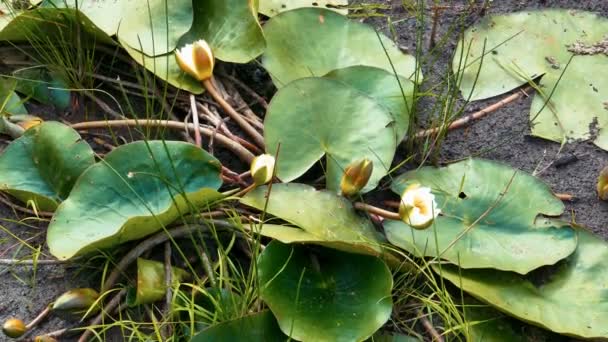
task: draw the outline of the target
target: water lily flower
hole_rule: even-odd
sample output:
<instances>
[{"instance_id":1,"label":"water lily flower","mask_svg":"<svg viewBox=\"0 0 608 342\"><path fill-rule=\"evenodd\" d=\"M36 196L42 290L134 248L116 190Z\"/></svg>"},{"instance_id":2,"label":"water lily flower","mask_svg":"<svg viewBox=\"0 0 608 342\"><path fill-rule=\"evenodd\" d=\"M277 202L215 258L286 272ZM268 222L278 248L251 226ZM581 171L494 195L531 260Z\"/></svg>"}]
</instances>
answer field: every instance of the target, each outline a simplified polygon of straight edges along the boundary
<instances>
[{"instance_id":1,"label":"water lily flower","mask_svg":"<svg viewBox=\"0 0 608 342\"><path fill-rule=\"evenodd\" d=\"M597 190L599 198L603 200L608 200L608 166L606 166L600 173L597 184Z\"/></svg>"},{"instance_id":2,"label":"water lily flower","mask_svg":"<svg viewBox=\"0 0 608 342\"><path fill-rule=\"evenodd\" d=\"M431 189L427 187L423 187L417 184L414 184L405 189L401 197L401 200L399 208L399 215L405 223L416 229L423 229L429 227L433 221L441 211L437 207L435 200L435 196L431 193Z\"/></svg>"},{"instance_id":3,"label":"water lily flower","mask_svg":"<svg viewBox=\"0 0 608 342\"><path fill-rule=\"evenodd\" d=\"M373 162L366 158L353 162L346 167L343 174L340 185L341 191L344 196L350 196L354 195L364 188L369 180L373 170Z\"/></svg>"},{"instance_id":4,"label":"water lily flower","mask_svg":"<svg viewBox=\"0 0 608 342\"><path fill-rule=\"evenodd\" d=\"M212 77L214 66L214 57L211 49L207 42L201 39L191 44L188 44L175 51L176 60L181 69L189 75L200 81L208 79Z\"/></svg>"},{"instance_id":5,"label":"water lily flower","mask_svg":"<svg viewBox=\"0 0 608 342\"><path fill-rule=\"evenodd\" d=\"M23 335L27 330L27 328L25 324L22 320L15 318L10 318L3 324L2 329L3 333L7 336L13 338L17 338Z\"/></svg>"},{"instance_id":6,"label":"water lily flower","mask_svg":"<svg viewBox=\"0 0 608 342\"><path fill-rule=\"evenodd\" d=\"M273 176L273 172L275 163L275 159L274 156L267 154L263 154L254 158L251 164L250 172L255 185L259 186L267 183L271 181Z\"/></svg>"},{"instance_id":7,"label":"water lily flower","mask_svg":"<svg viewBox=\"0 0 608 342\"><path fill-rule=\"evenodd\" d=\"M99 296L99 294L96 290L89 288L76 288L68 291L59 296L55 301L52 308L56 311L62 311L75 313L79 313L84 312L87 310L95 303Z\"/></svg>"}]
</instances>

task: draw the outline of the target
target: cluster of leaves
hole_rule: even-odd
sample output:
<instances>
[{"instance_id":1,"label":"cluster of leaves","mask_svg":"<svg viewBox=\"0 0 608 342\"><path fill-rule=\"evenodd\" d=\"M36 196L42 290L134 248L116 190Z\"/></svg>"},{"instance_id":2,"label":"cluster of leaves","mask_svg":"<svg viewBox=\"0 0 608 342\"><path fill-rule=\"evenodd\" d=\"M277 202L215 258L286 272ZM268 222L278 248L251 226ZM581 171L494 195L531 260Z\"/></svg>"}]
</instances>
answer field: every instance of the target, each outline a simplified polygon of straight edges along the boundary
<instances>
[{"instance_id":1,"label":"cluster of leaves","mask_svg":"<svg viewBox=\"0 0 608 342\"><path fill-rule=\"evenodd\" d=\"M398 144L408 132L416 80L422 80L414 58L402 53L392 41L365 25L351 21L337 11L317 8L301 8L283 12L275 1L260 1L259 8L272 17L262 27L258 21L258 2L216 1L148 1L89 2L75 12L73 2L49 0L5 22L0 38L18 41L26 38L16 24L35 32L48 28L58 30L49 18L76 21L98 41L121 45L137 62L172 85L198 94L201 86L178 69L171 51L200 37L208 41L218 59L242 64L262 55L262 62L278 89L264 118L264 137L268 154L279 155L275 176L286 182L257 188L239 199L241 204L272 215L274 220L250 226L255 233L273 239L254 262L259 296L269 309L212 326L191 326L188 335L200 341L241 339L244 334L255 340L359 341L371 337L390 319L393 307L393 276L389 268L405 262L387 248L388 243L430 263L435 273L477 298L517 318L567 335L605 338L607 300L604 288L608 246L586 231L544 216L559 216L565 207L539 179L494 162L471 159L442 168L426 167L396 177L391 186L398 195L412 183L431 187L442 213L428 230L414 230L401 221L385 220L383 234L344 197L337 194L345 166L367 157L375 166L364 192L374 189L387 174ZM187 143L172 141L140 141L122 145L97 161L91 147L70 127L50 121L27 130L0 155L0 188L21 201L54 213L46 237L52 255L63 260L105 249L164 230L184 215L214 208L228 194L217 192L222 187L220 162L205 151ZM549 38L535 31L511 32L528 20L543 21L538 31L553 30L557 19L571 18L565 28L575 40L599 26L605 27L607 21L587 14L553 11L495 17L468 31L458 50L467 49L462 91L473 92L473 99L491 96L519 85L544 72L543 81L557 83L556 65L576 65L557 42L553 59L531 57L521 62L505 56L512 66L499 57L522 53L507 47L525 34L544 40ZM138 288L128 300L133 306L162 298L164 271L140 258L138 279L152 289ZM565 92L554 89L552 104L546 97L533 122L544 115L568 115ZM319 162L325 167L326 191L293 182ZM208 299L228 310L245 299L223 288ZM487 334L493 323L472 326L472 334ZM579 56L604 67L605 56ZM535 277L538 270L547 270L549 276L539 284ZM9 92L8 102L17 114L20 106ZM186 278L184 270L174 270L174 280ZM487 51L488 42L502 42ZM603 125L603 116L598 112L594 117ZM473 309L472 317L486 316ZM596 144L602 147L602 130Z\"/></svg>"}]
</instances>

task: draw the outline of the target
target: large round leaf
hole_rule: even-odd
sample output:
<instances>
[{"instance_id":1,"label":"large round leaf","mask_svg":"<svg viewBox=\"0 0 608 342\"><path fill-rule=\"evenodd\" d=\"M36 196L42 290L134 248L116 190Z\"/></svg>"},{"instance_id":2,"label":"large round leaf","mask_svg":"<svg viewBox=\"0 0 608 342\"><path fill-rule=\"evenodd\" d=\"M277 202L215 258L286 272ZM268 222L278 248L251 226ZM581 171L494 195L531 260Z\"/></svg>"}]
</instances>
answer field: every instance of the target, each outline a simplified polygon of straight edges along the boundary
<instances>
[{"instance_id":1,"label":"large round leaf","mask_svg":"<svg viewBox=\"0 0 608 342\"><path fill-rule=\"evenodd\" d=\"M266 248L258 259L258 277L260 285L260 295L270 308L277 319L282 331L296 340L307 341L360 341L370 336L389 319L392 309L392 276L386 265L376 257L347 253L329 249L316 250L314 254L303 246L286 245L274 240Z\"/></svg>"},{"instance_id":2,"label":"large round leaf","mask_svg":"<svg viewBox=\"0 0 608 342\"><path fill-rule=\"evenodd\" d=\"M348 6L348 0L326 0L322 1L300 0L259 0L259 12L267 16L271 17L283 12L294 9L304 7L323 7L345 15L348 14L348 9L340 9L339 6Z\"/></svg>"},{"instance_id":3,"label":"large round leaf","mask_svg":"<svg viewBox=\"0 0 608 342\"><path fill-rule=\"evenodd\" d=\"M522 320L538 325L558 333L587 338L608 338L608 293L606 289L608 282L608 245L600 238L584 230L579 230L579 243L576 252L563 262L547 270L544 275L524 276L509 272L499 272L492 270L460 270L456 267L445 265L440 272L443 277L479 299L490 304L503 311ZM438 267L433 268L439 272Z\"/></svg>"},{"instance_id":4,"label":"large round leaf","mask_svg":"<svg viewBox=\"0 0 608 342\"><path fill-rule=\"evenodd\" d=\"M330 10L313 8L302 8L279 14L271 19L265 24L264 29L267 41L267 48L263 58L263 64L268 71L278 88L284 86L294 80L305 77L320 77L333 70L356 65L362 65L373 66L393 72L392 63L397 73L407 78L411 78L415 74L416 62L414 57L403 54L396 45L387 37L381 34L377 34L372 27L350 20L346 17Z\"/></svg>"},{"instance_id":5,"label":"large round leaf","mask_svg":"<svg viewBox=\"0 0 608 342\"><path fill-rule=\"evenodd\" d=\"M266 44L262 29L257 18L257 11L254 6L254 1L230 0L207 0L193 2L194 19L192 27L180 40L180 46L202 38L208 42L217 58L224 61L238 63L246 63L256 58L264 51Z\"/></svg>"},{"instance_id":6,"label":"large round leaf","mask_svg":"<svg viewBox=\"0 0 608 342\"><path fill-rule=\"evenodd\" d=\"M325 77L343 82L366 94L385 106L389 111L394 121L393 126L395 133L397 145L403 139L408 130L410 119L410 112L413 101L414 83L408 79L375 67L363 66L353 66L329 72Z\"/></svg>"},{"instance_id":7,"label":"large round leaf","mask_svg":"<svg viewBox=\"0 0 608 342\"><path fill-rule=\"evenodd\" d=\"M0 188L23 202L33 201L39 210L48 211L55 210L59 202L66 198L80 174L95 162L93 150L80 136L75 130L63 124L56 122L45 122L26 131L23 136L12 142L0 156Z\"/></svg>"},{"instance_id":8,"label":"large round leaf","mask_svg":"<svg viewBox=\"0 0 608 342\"><path fill-rule=\"evenodd\" d=\"M467 30L455 54L453 65L454 72L463 71L461 89L465 98L471 94L473 100L491 97L508 91L526 83L533 78L543 75L540 84L541 93L535 95L530 113L532 121L532 134L555 141L565 142L574 139L589 139L599 128L598 146L608 150L608 113L604 104L608 98L608 79L602 76L603 71L608 69L608 57L600 52L593 55L575 55L559 83L559 79L573 53L569 50L579 41L581 46L599 43L608 31L608 19L592 13L563 9L522 12L485 18L478 24ZM545 106L550 94L550 102ZM463 49L466 53L461 57Z\"/></svg>"},{"instance_id":9,"label":"large round leaf","mask_svg":"<svg viewBox=\"0 0 608 342\"><path fill-rule=\"evenodd\" d=\"M543 265L551 265L571 254L576 249L576 234L572 228L555 226L549 221L537 218L538 214L551 215L560 215L564 208L563 203L554 196L548 186L533 176L499 163L477 159L469 159L443 168L425 167L402 175L394 181L392 188L399 195L408 185L416 183L431 188L442 214L437 218L432 226L424 230L414 230L401 221L386 221L385 228L388 241L412 253L423 256L440 257L465 268L493 268L518 272L524 274Z\"/></svg>"},{"instance_id":10,"label":"large round leaf","mask_svg":"<svg viewBox=\"0 0 608 342\"><path fill-rule=\"evenodd\" d=\"M293 82L288 86L279 90L272 100L265 118L265 139L268 153L275 154L280 144L280 154L278 158L277 171L278 177L287 182L295 179L303 174L325 155L327 188L338 191L344 168L352 162L366 157L373 161L374 170L364 192L374 188L390 167L396 147L393 129L390 125L392 119L387 108L345 83L323 78L305 78Z\"/></svg>"},{"instance_id":11,"label":"large round leaf","mask_svg":"<svg viewBox=\"0 0 608 342\"><path fill-rule=\"evenodd\" d=\"M251 191L241 199L241 203L269 213L297 226L293 227L269 224L263 224L260 233L286 243L313 243L352 252L378 255L382 252L381 245L382 241L370 220L358 215L347 198L325 191L319 191L308 185L293 183L289 184L273 184L270 196L266 196L268 192L268 187L264 186Z\"/></svg>"},{"instance_id":12,"label":"large round leaf","mask_svg":"<svg viewBox=\"0 0 608 342\"><path fill-rule=\"evenodd\" d=\"M219 162L203 150L187 143L172 141L139 141L119 147L107 154L106 158L86 170L78 180L69 196L58 208L48 228L47 241L51 253L59 259L68 259L79 253L116 245L123 242L140 238L155 232L191 210L193 206L200 206L220 196L215 190L221 185Z\"/></svg>"},{"instance_id":13,"label":"large round leaf","mask_svg":"<svg viewBox=\"0 0 608 342\"><path fill-rule=\"evenodd\" d=\"M246 316L230 321L223 322L212 326L207 329L202 331L192 338L191 342L218 342L235 341L262 342L282 342L290 340L281 331L278 326L276 320L270 311L264 311Z\"/></svg>"},{"instance_id":14,"label":"large round leaf","mask_svg":"<svg viewBox=\"0 0 608 342\"><path fill-rule=\"evenodd\" d=\"M42 5L48 7L62 7L75 8L78 4L78 9L109 36L116 35L129 45L136 48L149 56L154 56L167 53L174 49L179 38L190 28L193 18L191 0L113 0L109 1L79 0L48 0Z\"/></svg>"}]
</instances>

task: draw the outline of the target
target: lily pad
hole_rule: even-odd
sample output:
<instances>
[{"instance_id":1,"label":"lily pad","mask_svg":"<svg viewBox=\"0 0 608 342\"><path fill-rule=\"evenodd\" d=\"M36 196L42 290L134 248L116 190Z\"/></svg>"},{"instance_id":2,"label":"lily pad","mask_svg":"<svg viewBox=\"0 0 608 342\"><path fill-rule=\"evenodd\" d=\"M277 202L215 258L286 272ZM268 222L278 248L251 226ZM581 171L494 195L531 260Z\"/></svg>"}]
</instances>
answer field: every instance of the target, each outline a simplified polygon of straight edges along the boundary
<instances>
[{"instance_id":1,"label":"lily pad","mask_svg":"<svg viewBox=\"0 0 608 342\"><path fill-rule=\"evenodd\" d=\"M398 144L404 137L408 130L410 119L410 113L413 102L414 83L408 79L394 74L382 69L366 66L354 66L341 69L333 70L324 77L343 82L371 97L386 107L389 111L394 121L393 125L396 137L396 144Z\"/></svg>"},{"instance_id":2,"label":"lily pad","mask_svg":"<svg viewBox=\"0 0 608 342\"><path fill-rule=\"evenodd\" d=\"M222 196L216 190L221 185L219 161L201 149L191 144L174 141L139 141L121 146L107 154L104 160L88 168L80 177L68 197L58 208L48 228L47 241L51 253L59 259L64 260L80 254L101 248L111 247L127 241L141 238L155 232L196 207L201 206Z\"/></svg>"},{"instance_id":3,"label":"lily pad","mask_svg":"<svg viewBox=\"0 0 608 342\"><path fill-rule=\"evenodd\" d=\"M54 211L60 202L67 197L78 177L90 166L94 164L94 152L75 130L63 124L56 122L45 122L26 131L23 136L13 141L0 156L0 189L25 203L32 200L40 211Z\"/></svg>"},{"instance_id":4,"label":"lily pad","mask_svg":"<svg viewBox=\"0 0 608 342\"><path fill-rule=\"evenodd\" d=\"M297 226L293 227L269 224L263 224L260 233L286 243L313 243L350 252L378 255L382 252L381 246L382 241L370 220L358 215L347 199L327 191L319 191L308 185L293 183L289 184L273 184L270 195L267 199L268 186L260 187L250 192L241 199L241 203L267 212Z\"/></svg>"},{"instance_id":5,"label":"lily pad","mask_svg":"<svg viewBox=\"0 0 608 342\"><path fill-rule=\"evenodd\" d=\"M491 307L471 299L466 301L466 305L463 305L469 336L471 342L501 342L528 341L521 330L514 327L512 323L513 319L507 316Z\"/></svg>"},{"instance_id":6,"label":"lily pad","mask_svg":"<svg viewBox=\"0 0 608 342\"><path fill-rule=\"evenodd\" d=\"M254 5L254 1L230 0L193 1L193 8L194 20L191 28L180 40L179 46L201 39L205 39L211 47L215 57L223 61L237 63L246 63L256 58L264 51L266 44L263 32L257 18L257 11Z\"/></svg>"},{"instance_id":7,"label":"lily pad","mask_svg":"<svg viewBox=\"0 0 608 342\"><path fill-rule=\"evenodd\" d=\"M29 113L23 104L24 101L14 91L16 87L16 82L12 79L2 78L0 81L0 114L4 115L27 114Z\"/></svg>"},{"instance_id":8,"label":"lily pad","mask_svg":"<svg viewBox=\"0 0 608 342\"><path fill-rule=\"evenodd\" d=\"M584 230L578 230L579 242L576 252L564 261L553 267L545 270L543 276L524 276L509 272L498 272L491 270L460 270L454 266L444 265L440 274L454 284L479 299L492 305L502 311L517 318L561 334L586 338L608 338L608 294L605 287L608 282L608 245L600 238Z\"/></svg>"},{"instance_id":9,"label":"lily pad","mask_svg":"<svg viewBox=\"0 0 608 342\"><path fill-rule=\"evenodd\" d=\"M442 168L426 167L400 175L392 184L392 190L400 195L408 185L416 183L431 188L442 214L429 229L415 230L400 221L385 221L384 225L388 241L418 256L439 257L465 268L492 268L525 274L541 266L554 264L573 253L577 245L576 232L569 226L561 227L552 221L537 218L540 214L552 216L560 215L564 209L563 203L553 195L551 190L545 183L530 175L500 163L478 159L470 159Z\"/></svg>"},{"instance_id":10,"label":"lily pad","mask_svg":"<svg viewBox=\"0 0 608 342\"><path fill-rule=\"evenodd\" d=\"M392 301L391 292L393 283L392 276L387 266L379 259L371 256L347 253L330 249L315 250L313 255L305 246L287 245L272 240L258 259L258 278L260 286L260 295L274 314L282 331L294 339L302 341L360 341L372 335L389 319L392 309Z\"/></svg>"},{"instance_id":11,"label":"lily pad","mask_svg":"<svg viewBox=\"0 0 608 342\"><path fill-rule=\"evenodd\" d=\"M608 56L601 53L590 55L582 55L575 51L577 42L581 45L591 45L602 41L608 31L608 19L593 13L564 9L540 10L488 17L467 31L455 54L453 65L454 73L460 68L464 73L460 87L465 98L471 94L471 100L483 99L504 93L542 75L540 83L541 94L536 93L530 112L532 134L547 139L560 142L591 138L601 148L608 149L608 111L605 107L608 97L608 79L601 77L603 70L608 70ZM461 63L461 52L463 48L468 52ZM573 55L573 59L566 70L567 63ZM484 45L486 53L482 60ZM599 129L597 140L594 134ZM550 94L550 100L545 106Z\"/></svg>"},{"instance_id":12,"label":"lily pad","mask_svg":"<svg viewBox=\"0 0 608 342\"><path fill-rule=\"evenodd\" d=\"M352 162L365 158L373 161L374 169L368 183L363 192L373 189L382 177L386 175L392 161L396 146L394 132L390 124L393 120L388 109L376 101L344 83L324 78L305 78L293 82L288 86L279 90L272 99L265 118L265 140L268 153L274 155L280 143L280 154L276 165L277 176L285 182L291 181L302 175L325 155L326 159L326 181L328 189L338 191L344 168Z\"/></svg>"},{"instance_id":13,"label":"lily pad","mask_svg":"<svg viewBox=\"0 0 608 342\"><path fill-rule=\"evenodd\" d=\"M282 12L303 7L319 7L328 9L344 15L348 14L348 9L341 9L340 6L348 6L348 0L328 0L322 1L300 0L260 0L259 7L259 12L269 17L272 17Z\"/></svg>"},{"instance_id":14,"label":"lily pad","mask_svg":"<svg viewBox=\"0 0 608 342\"><path fill-rule=\"evenodd\" d=\"M57 74L52 73L45 69L23 69L13 73L17 80L15 84L17 91L43 104L49 104L54 106L59 110L65 110L70 104L70 98L69 84Z\"/></svg>"},{"instance_id":15,"label":"lily pad","mask_svg":"<svg viewBox=\"0 0 608 342\"><path fill-rule=\"evenodd\" d=\"M315 8L301 8L282 13L269 20L264 27L264 31L267 41L267 48L263 58L263 64L273 79L276 86L280 88L297 79L307 77L320 77L333 70L358 65L372 66L384 69L393 74L392 63L397 73L406 78L413 78L416 70L416 62L414 57L402 53L396 45L387 37L375 31L372 27L349 19L330 10Z\"/></svg>"},{"instance_id":16,"label":"lily pad","mask_svg":"<svg viewBox=\"0 0 608 342\"><path fill-rule=\"evenodd\" d=\"M212 342L237 341L246 340L250 342L280 342L289 341L288 337L283 334L279 328L275 318L270 311L266 310L261 312L246 316L230 321L223 322L212 326L193 337L191 342Z\"/></svg>"}]
</instances>

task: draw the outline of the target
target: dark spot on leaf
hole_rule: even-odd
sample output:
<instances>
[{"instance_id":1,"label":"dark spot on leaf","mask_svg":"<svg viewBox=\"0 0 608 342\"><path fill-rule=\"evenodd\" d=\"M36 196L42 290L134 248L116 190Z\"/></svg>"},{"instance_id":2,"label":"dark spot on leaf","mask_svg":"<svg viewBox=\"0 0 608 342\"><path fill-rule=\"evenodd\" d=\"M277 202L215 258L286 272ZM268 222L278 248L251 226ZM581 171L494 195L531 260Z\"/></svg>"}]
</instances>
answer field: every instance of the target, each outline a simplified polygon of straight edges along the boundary
<instances>
[{"instance_id":1,"label":"dark spot on leaf","mask_svg":"<svg viewBox=\"0 0 608 342\"><path fill-rule=\"evenodd\" d=\"M281 5L282 8L286 8L287 6L284 4Z\"/></svg>"},{"instance_id":2,"label":"dark spot on leaf","mask_svg":"<svg viewBox=\"0 0 608 342\"><path fill-rule=\"evenodd\" d=\"M497 55L499 53L497 52L499 51L493 50L490 52L494 55Z\"/></svg>"},{"instance_id":3,"label":"dark spot on leaf","mask_svg":"<svg viewBox=\"0 0 608 342\"><path fill-rule=\"evenodd\" d=\"M318 6L318 3L317 2L313 2L312 5L314 6Z\"/></svg>"},{"instance_id":4,"label":"dark spot on leaf","mask_svg":"<svg viewBox=\"0 0 608 342\"><path fill-rule=\"evenodd\" d=\"M467 196L464 192L460 192L458 196L460 199L466 199L467 197Z\"/></svg>"},{"instance_id":5,"label":"dark spot on leaf","mask_svg":"<svg viewBox=\"0 0 608 342\"><path fill-rule=\"evenodd\" d=\"M596 87L592 87L592 88L594 92L598 92L598 89Z\"/></svg>"}]
</instances>

